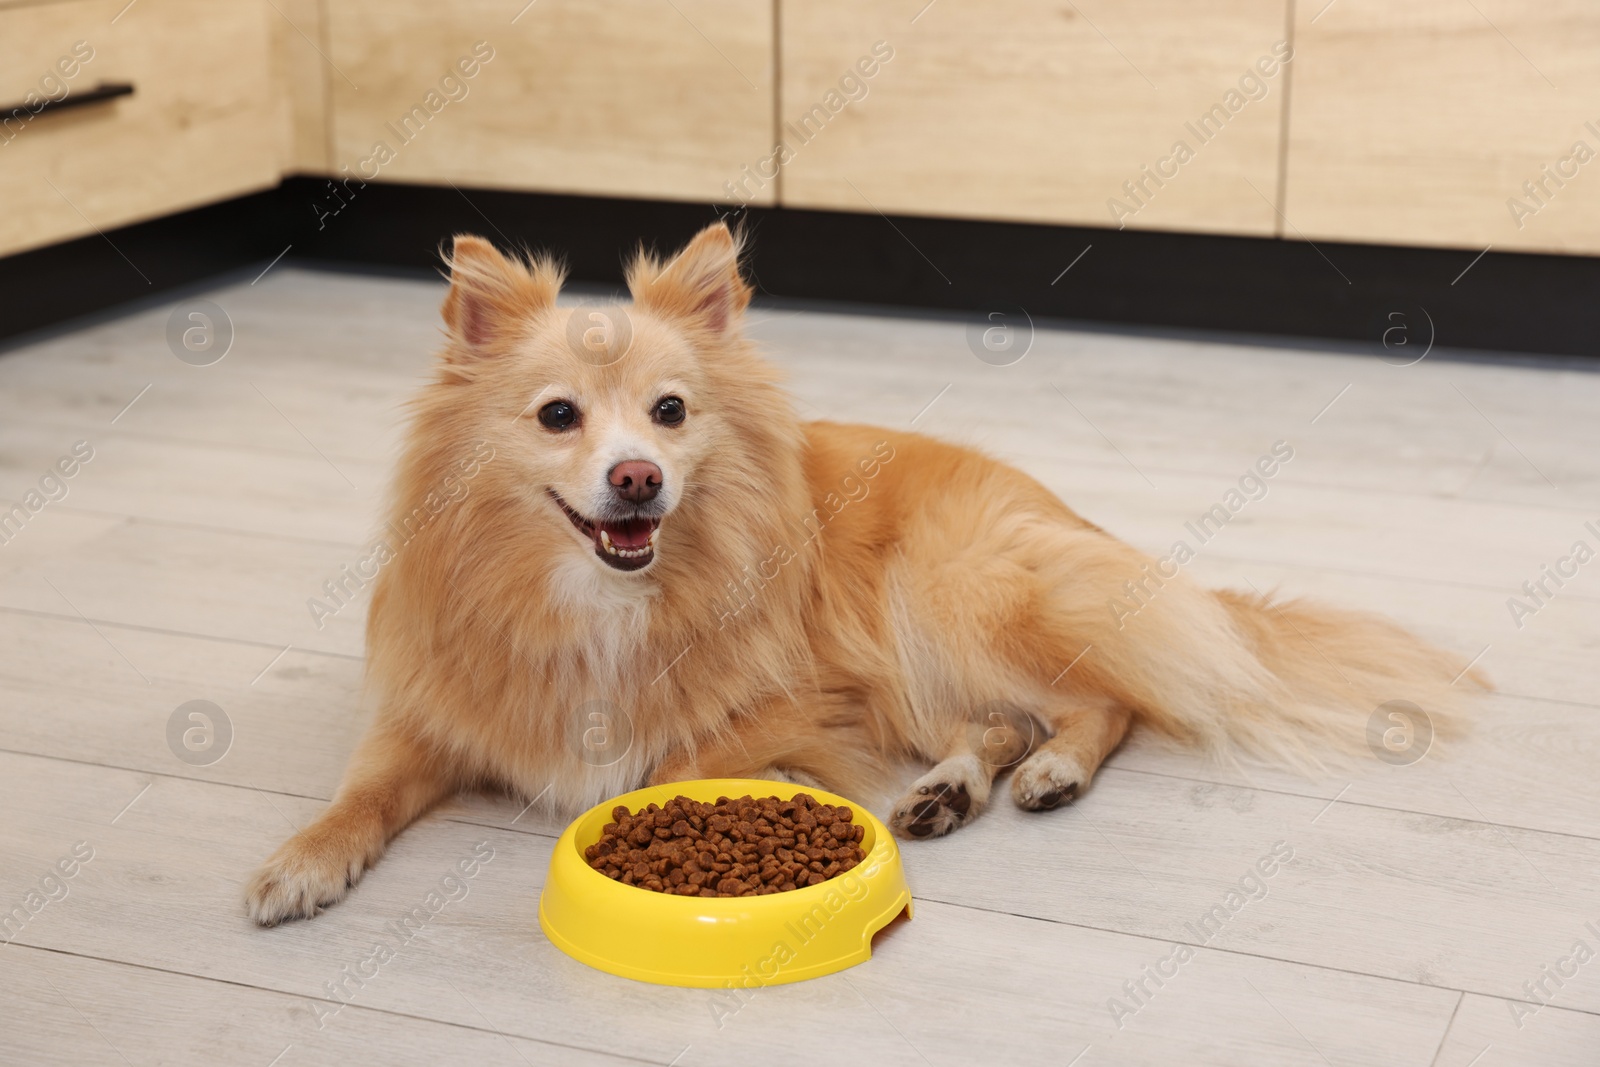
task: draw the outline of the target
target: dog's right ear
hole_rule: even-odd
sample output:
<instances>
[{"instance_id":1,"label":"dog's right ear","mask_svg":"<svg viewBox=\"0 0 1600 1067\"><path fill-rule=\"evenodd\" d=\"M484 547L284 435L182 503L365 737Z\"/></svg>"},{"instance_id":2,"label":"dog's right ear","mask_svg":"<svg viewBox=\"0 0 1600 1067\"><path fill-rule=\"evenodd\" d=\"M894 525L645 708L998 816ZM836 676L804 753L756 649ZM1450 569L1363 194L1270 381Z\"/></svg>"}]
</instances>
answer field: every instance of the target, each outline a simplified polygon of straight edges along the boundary
<instances>
[{"instance_id":1,"label":"dog's right ear","mask_svg":"<svg viewBox=\"0 0 1600 1067\"><path fill-rule=\"evenodd\" d=\"M497 343L517 335L519 324L531 314L553 305L561 287L562 271L546 259L512 259L501 254L489 241L472 235L457 235L446 261L450 269L450 289L442 309L443 317L463 356L477 358L497 351Z\"/></svg>"}]
</instances>

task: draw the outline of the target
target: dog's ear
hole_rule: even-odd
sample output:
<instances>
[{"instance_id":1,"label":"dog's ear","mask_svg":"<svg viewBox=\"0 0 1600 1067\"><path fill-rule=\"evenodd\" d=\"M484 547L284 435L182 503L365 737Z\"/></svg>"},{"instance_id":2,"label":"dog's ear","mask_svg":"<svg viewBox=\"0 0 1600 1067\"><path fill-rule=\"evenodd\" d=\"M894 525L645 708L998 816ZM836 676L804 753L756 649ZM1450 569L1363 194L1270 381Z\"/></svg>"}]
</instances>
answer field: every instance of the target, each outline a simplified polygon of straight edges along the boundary
<instances>
[{"instance_id":1,"label":"dog's ear","mask_svg":"<svg viewBox=\"0 0 1600 1067\"><path fill-rule=\"evenodd\" d=\"M628 270L628 284L635 303L718 338L732 333L751 297L751 290L739 273L740 242L723 222L703 228L675 258L665 264L642 254Z\"/></svg>"},{"instance_id":2,"label":"dog's ear","mask_svg":"<svg viewBox=\"0 0 1600 1067\"><path fill-rule=\"evenodd\" d=\"M505 257L488 241L472 235L456 235L446 261L450 269L450 289L441 311L451 334L462 343L463 355L476 356L493 352L496 341L511 336L517 323L533 312L553 305L561 287L561 270L546 259L524 260Z\"/></svg>"}]
</instances>

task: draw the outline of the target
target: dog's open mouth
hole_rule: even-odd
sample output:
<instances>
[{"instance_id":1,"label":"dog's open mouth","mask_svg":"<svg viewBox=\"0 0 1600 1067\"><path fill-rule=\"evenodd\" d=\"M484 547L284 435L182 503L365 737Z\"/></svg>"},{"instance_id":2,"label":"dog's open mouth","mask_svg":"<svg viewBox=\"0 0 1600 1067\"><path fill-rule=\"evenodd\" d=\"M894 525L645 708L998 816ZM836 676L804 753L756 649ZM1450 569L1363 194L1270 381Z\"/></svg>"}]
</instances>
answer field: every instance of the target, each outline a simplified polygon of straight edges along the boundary
<instances>
[{"instance_id":1,"label":"dog's open mouth","mask_svg":"<svg viewBox=\"0 0 1600 1067\"><path fill-rule=\"evenodd\" d=\"M590 520L568 505L554 490L550 490L550 496L562 510L575 529L592 541L596 555L609 566L622 571L632 571L644 568L653 561L656 542L661 520L657 517L639 516L617 520Z\"/></svg>"}]
</instances>

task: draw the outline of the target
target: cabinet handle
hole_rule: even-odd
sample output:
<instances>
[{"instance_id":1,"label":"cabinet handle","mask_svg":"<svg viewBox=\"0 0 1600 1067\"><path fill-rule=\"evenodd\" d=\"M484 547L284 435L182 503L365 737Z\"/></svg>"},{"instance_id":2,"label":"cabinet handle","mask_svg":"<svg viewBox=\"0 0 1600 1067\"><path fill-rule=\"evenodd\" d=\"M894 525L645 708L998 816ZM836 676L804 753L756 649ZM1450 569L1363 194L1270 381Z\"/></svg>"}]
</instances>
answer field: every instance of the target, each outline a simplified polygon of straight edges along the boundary
<instances>
[{"instance_id":1,"label":"cabinet handle","mask_svg":"<svg viewBox=\"0 0 1600 1067\"><path fill-rule=\"evenodd\" d=\"M102 82L95 87L80 93L72 93L58 100L47 99L36 110L24 102L0 108L0 115L10 116L20 112L36 117L45 114L93 104L120 97L134 94L135 88L133 84Z\"/></svg>"}]
</instances>

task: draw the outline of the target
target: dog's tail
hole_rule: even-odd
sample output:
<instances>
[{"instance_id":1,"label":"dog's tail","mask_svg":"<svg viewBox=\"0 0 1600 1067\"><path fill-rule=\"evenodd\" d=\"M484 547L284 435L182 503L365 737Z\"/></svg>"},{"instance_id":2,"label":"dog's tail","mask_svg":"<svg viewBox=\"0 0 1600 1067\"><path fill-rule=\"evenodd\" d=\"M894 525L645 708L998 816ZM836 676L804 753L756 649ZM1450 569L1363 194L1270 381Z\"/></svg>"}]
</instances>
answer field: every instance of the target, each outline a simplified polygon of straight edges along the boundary
<instances>
[{"instance_id":1,"label":"dog's tail","mask_svg":"<svg viewBox=\"0 0 1600 1067\"><path fill-rule=\"evenodd\" d=\"M1332 608L1304 600L1275 600L1267 595L1208 590L1180 580L1163 588L1145 611L1105 635L1106 658L1095 673L1153 728L1229 760L1241 751L1308 771L1319 769L1328 750L1356 753L1371 748L1405 763L1420 757L1434 738L1461 733L1463 711L1472 688L1490 683L1460 657L1432 645L1382 617Z\"/></svg>"}]
</instances>

